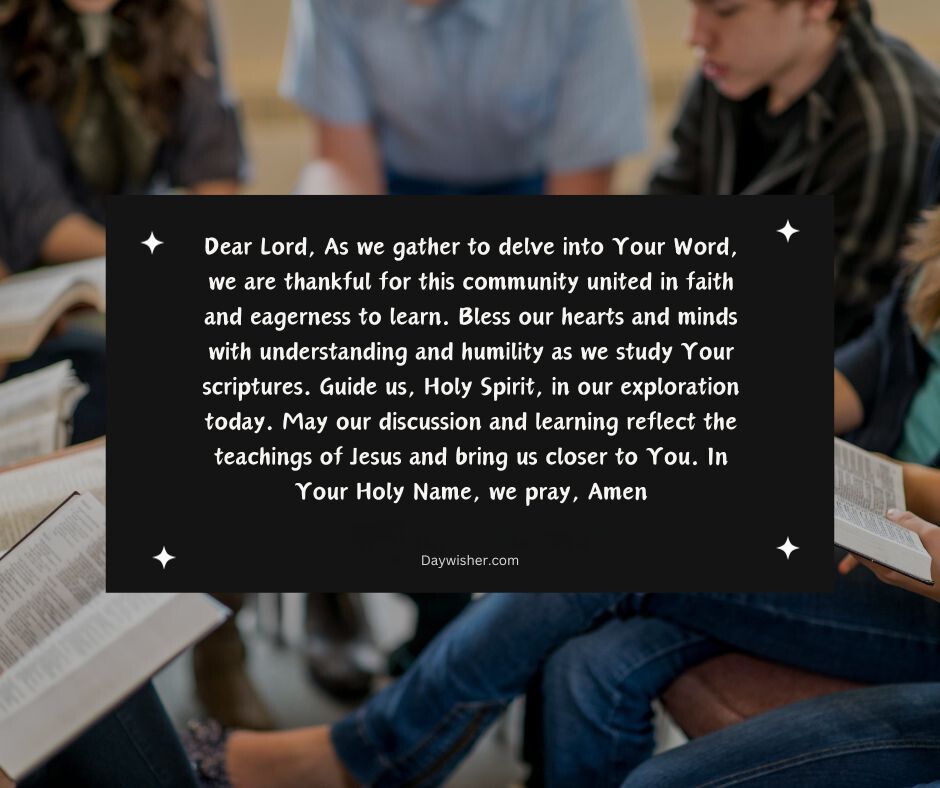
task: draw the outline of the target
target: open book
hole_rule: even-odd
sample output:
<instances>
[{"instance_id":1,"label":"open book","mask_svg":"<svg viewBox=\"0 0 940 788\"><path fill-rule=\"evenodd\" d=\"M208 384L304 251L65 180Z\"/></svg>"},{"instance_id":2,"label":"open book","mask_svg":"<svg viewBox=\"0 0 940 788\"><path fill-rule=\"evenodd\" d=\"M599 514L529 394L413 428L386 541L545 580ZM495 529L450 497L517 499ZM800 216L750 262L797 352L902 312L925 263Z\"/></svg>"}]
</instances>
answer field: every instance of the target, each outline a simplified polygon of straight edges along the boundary
<instances>
[{"instance_id":1,"label":"open book","mask_svg":"<svg viewBox=\"0 0 940 788\"><path fill-rule=\"evenodd\" d=\"M78 402L87 391L87 386L77 381L70 361L62 361L35 372L22 375L0 384L0 467L20 462L53 452L65 446L68 440L73 412Z\"/></svg>"},{"instance_id":2,"label":"open book","mask_svg":"<svg viewBox=\"0 0 940 788\"><path fill-rule=\"evenodd\" d=\"M71 309L83 306L91 307L103 312L105 308L105 258L44 267L10 276L0 281L0 361L11 361L29 357L46 336L58 318Z\"/></svg>"},{"instance_id":3,"label":"open book","mask_svg":"<svg viewBox=\"0 0 940 788\"><path fill-rule=\"evenodd\" d=\"M0 769L13 780L19 780L75 738L79 734L122 701L174 657L224 621L229 612L210 597L200 594L136 593L105 593L105 507L92 495L74 493L0 559Z\"/></svg>"},{"instance_id":4,"label":"open book","mask_svg":"<svg viewBox=\"0 0 940 788\"><path fill-rule=\"evenodd\" d=\"M901 467L835 437L834 454L834 496L835 544L860 556L869 559L927 584L933 584L931 573L931 557L916 534L888 520L884 515L889 508L901 510L906 509Z\"/></svg>"},{"instance_id":5,"label":"open book","mask_svg":"<svg viewBox=\"0 0 940 788\"><path fill-rule=\"evenodd\" d=\"M12 547L75 490L89 490L100 502L105 503L106 477L106 445L104 437L96 440L70 447L45 457L0 470L0 554Z\"/></svg>"}]
</instances>

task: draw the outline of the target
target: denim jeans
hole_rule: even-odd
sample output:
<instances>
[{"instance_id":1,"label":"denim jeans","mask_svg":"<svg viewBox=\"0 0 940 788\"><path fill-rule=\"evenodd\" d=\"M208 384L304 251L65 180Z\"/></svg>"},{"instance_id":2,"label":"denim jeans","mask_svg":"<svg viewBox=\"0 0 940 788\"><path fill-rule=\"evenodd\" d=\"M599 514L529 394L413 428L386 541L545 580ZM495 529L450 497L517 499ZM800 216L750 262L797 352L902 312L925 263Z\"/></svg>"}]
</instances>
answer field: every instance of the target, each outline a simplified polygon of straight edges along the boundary
<instances>
[{"instance_id":1,"label":"denim jeans","mask_svg":"<svg viewBox=\"0 0 940 788\"><path fill-rule=\"evenodd\" d=\"M148 684L83 734L65 749L18 784L19 788L169 788L197 788L196 778L176 734L152 685Z\"/></svg>"},{"instance_id":2,"label":"denim jeans","mask_svg":"<svg viewBox=\"0 0 940 788\"><path fill-rule=\"evenodd\" d=\"M647 761L629 776L622 788L683 788L687 786L753 786L757 788L789 788L794 785L833 788L883 788L921 784L940 778L940 683L882 686L850 691L793 704L703 737Z\"/></svg>"},{"instance_id":3,"label":"denim jeans","mask_svg":"<svg viewBox=\"0 0 940 788\"><path fill-rule=\"evenodd\" d=\"M332 738L341 759L357 779L376 786L439 785L483 731L543 668L546 785L559 786L617 785L652 752L651 702L686 668L730 648L854 680L879 683L940 680L940 605L878 583L867 571L860 570L839 580L833 594L492 594L473 604L427 648L410 672L332 728Z\"/></svg>"},{"instance_id":4,"label":"denim jeans","mask_svg":"<svg viewBox=\"0 0 940 788\"><path fill-rule=\"evenodd\" d=\"M651 703L688 667L728 650L737 650L804 669L865 683L883 683L940 681L940 605L878 582L868 571L860 569L839 581L833 594L659 594L626 596L617 619L568 642L550 656L544 670L542 689L545 783L549 786L614 786L653 753Z\"/></svg>"},{"instance_id":5,"label":"denim jeans","mask_svg":"<svg viewBox=\"0 0 940 788\"><path fill-rule=\"evenodd\" d=\"M604 618L624 598L622 593L603 594L493 594L476 601L435 638L405 675L364 704L359 710L332 727L332 740L341 759L360 782L374 786L436 785L451 771L477 738L513 698L520 694L547 656L571 638Z\"/></svg>"}]
</instances>

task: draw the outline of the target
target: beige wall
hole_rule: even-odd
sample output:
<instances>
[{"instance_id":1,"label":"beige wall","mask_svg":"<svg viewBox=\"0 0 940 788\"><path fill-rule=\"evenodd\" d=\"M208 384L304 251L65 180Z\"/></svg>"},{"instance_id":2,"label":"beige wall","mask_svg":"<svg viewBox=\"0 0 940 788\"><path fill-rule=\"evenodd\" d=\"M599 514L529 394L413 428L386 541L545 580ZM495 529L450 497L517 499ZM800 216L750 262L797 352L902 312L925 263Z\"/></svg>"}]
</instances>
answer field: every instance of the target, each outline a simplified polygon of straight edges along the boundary
<instances>
[{"instance_id":1,"label":"beige wall","mask_svg":"<svg viewBox=\"0 0 940 788\"><path fill-rule=\"evenodd\" d=\"M230 82L243 101L248 141L256 175L248 191L259 193L282 193L290 190L297 170L306 157L309 146L307 127L301 114L277 96L280 61L288 23L289 0L217 0ZM642 40L654 101L652 139L654 146L647 156L624 164L618 174L618 189L632 192L640 188L651 159L662 149L678 92L693 65L692 54L681 41L689 0L635 0L642 31ZM875 0L876 19L883 28L907 40L924 55L940 64L940 0Z\"/></svg>"}]
</instances>

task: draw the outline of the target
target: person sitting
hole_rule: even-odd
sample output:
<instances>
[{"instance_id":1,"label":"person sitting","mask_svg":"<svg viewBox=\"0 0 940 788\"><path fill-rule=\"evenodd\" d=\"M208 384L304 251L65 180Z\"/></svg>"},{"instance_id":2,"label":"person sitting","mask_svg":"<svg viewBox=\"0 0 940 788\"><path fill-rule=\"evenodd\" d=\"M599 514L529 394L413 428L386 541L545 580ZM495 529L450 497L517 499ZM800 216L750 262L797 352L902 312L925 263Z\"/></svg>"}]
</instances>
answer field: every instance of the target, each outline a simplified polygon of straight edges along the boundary
<instances>
[{"instance_id":1,"label":"person sitting","mask_svg":"<svg viewBox=\"0 0 940 788\"><path fill-rule=\"evenodd\" d=\"M700 52L701 68L689 85L673 132L674 151L654 170L648 189L652 194L768 194L833 195L837 258L834 266L836 347L860 333L870 320L875 304L887 293L896 273L897 254L905 242L905 226L914 219L920 204L918 186L933 142L940 134L940 73L905 44L874 27L869 0L694 0L687 41Z\"/></svg>"},{"instance_id":2,"label":"person sitting","mask_svg":"<svg viewBox=\"0 0 940 788\"><path fill-rule=\"evenodd\" d=\"M392 0L378 4L369 0L294 0L282 92L310 114L316 142L315 161L303 173L298 191L310 193L409 194L607 194L617 159L642 150L646 140L646 91L628 3L623 0L545 2L541 0ZM364 698L371 685L374 650L359 600L350 595L318 594L307 598L308 666L315 683L335 697L346 700ZM470 594L410 594L418 609L416 634L389 657L389 672L398 676L416 657L433 635L469 602Z\"/></svg>"},{"instance_id":3,"label":"person sitting","mask_svg":"<svg viewBox=\"0 0 940 788\"><path fill-rule=\"evenodd\" d=\"M433 641L404 676L337 724L269 734L237 732L228 740L226 763L237 785L267 786L440 783L511 700L525 690L535 673L543 668L545 782L549 785L617 785L653 753L651 702L685 669L726 651L737 650L807 670L865 683L940 682L940 608L927 600L910 600L902 589L886 588L868 573L838 574L833 593L567 594L490 594L472 605ZM868 332L836 354L834 413L835 430L862 436L869 430L867 448L906 453L923 463L940 466L940 431L932 429L915 439L912 433L925 423L937 427L940 402L940 210L919 227L917 244L910 250L911 266L882 304ZM932 517L936 475L911 462L904 465L904 481L910 508L926 518Z\"/></svg>"},{"instance_id":4,"label":"person sitting","mask_svg":"<svg viewBox=\"0 0 940 788\"><path fill-rule=\"evenodd\" d=\"M223 81L221 64L208 0L10 0L0 6L0 259L9 271L105 255L105 201L109 195L165 192L177 188L196 194L233 194L248 172L236 109ZM265 728L274 727L272 718L244 671L245 652L233 618L195 649L196 692L211 711L230 723ZM7 379L67 358L90 390L75 411L73 439L77 443L104 434L106 421L105 337L73 328L43 344L31 358L11 364L5 372ZM233 594L224 600L237 611L242 597Z\"/></svg>"},{"instance_id":5,"label":"person sitting","mask_svg":"<svg viewBox=\"0 0 940 788\"><path fill-rule=\"evenodd\" d=\"M691 784L754 786L824 785L852 787L872 782L903 785L940 784L940 682L880 686L837 693L784 707L705 736L647 761L629 776L621 788L677 788ZM839 566L845 575L861 564L884 582L940 603L940 528L909 511L889 511L887 517L899 525L916 532L932 558L933 587L869 561L848 554ZM905 491L918 499L916 506L935 522L940 522L940 470L912 467Z\"/></svg>"}]
</instances>

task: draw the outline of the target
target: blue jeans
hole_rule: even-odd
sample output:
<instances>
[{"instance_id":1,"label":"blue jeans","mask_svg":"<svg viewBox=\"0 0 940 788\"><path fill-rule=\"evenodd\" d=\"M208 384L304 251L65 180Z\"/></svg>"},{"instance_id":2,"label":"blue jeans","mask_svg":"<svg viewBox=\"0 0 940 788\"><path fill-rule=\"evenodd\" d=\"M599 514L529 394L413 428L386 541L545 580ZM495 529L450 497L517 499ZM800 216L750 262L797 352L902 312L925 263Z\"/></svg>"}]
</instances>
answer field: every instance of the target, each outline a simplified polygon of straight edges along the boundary
<instances>
[{"instance_id":1,"label":"blue jeans","mask_svg":"<svg viewBox=\"0 0 940 788\"><path fill-rule=\"evenodd\" d=\"M553 786L617 785L653 751L650 703L683 670L730 647L809 669L860 681L879 682L940 680L940 606L878 583L867 571L839 579L834 594L493 594L472 605L429 646L406 675L334 727L331 736L341 759L360 781L378 786L439 784L509 701L523 692L534 675L544 668L546 784Z\"/></svg>"},{"instance_id":2,"label":"blue jeans","mask_svg":"<svg viewBox=\"0 0 940 788\"><path fill-rule=\"evenodd\" d=\"M940 605L879 583L868 571L859 570L839 580L833 594L674 594L628 595L622 604L619 618L569 641L548 658L542 684L545 783L550 786L614 786L653 753L651 704L682 672L703 660L729 650L741 651L808 670L866 683L890 683L904 681L940 681Z\"/></svg>"},{"instance_id":3,"label":"blue jeans","mask_svg":"<svg viewBox=\"0 0 940 788\"><path fill-rule=\"evenodd\" d=\"M137 788L197 788L196 778L176 734L152 685L148 684L83 734L65 749L18 784L19 788L124 788L131 785Z\"/></svg>"},{"instance_id":4,"label":"blue jeans","mask_svg":"<svg viewBox=\"0 0 940 788\"><path fill-rule=\"evenodd\" d=\"M890 786L911 786L940 778L940 683L883 686L844 692L787 706L701 738L649 760L629 775L622 788L678 788L686 786L753 786L761 788L788 788L795 785L834 788L886 788Z\"/></svg>"}]
</instances>

